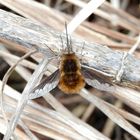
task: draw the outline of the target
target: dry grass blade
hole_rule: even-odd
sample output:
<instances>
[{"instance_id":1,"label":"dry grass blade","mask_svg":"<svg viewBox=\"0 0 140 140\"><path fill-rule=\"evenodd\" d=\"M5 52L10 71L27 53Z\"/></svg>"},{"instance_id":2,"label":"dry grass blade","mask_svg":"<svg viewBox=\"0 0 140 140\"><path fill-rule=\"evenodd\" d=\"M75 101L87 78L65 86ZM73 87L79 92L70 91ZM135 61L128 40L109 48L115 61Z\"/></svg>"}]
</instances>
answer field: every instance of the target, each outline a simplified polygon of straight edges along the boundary
<instances>
[{"instance_id":1,"label":"dry grass blade","mask_svg":"<svg viewBox=\"0 0 140 140\"><path fill-rule=\"evenodd\" d=\"M18 128L15 129L16 136L14 133L13 135L14 139L26 140L30 140L31 137L33 140L38 140L38 139L29 129L20 119L19 124L21 127L26 133L26 134ZM7 125L5 123L5 119L4 121L3 116L4 115L0 114L0 132L4 134L6 133Z\"/></svg>"},{"instance_id":2,"label":"dry grass blade","mask_svg":"<svg viewBox=\"0 0 140 140\"><path fill-rule=\"evenodd\" d=\"M45 6L40 4L33 1L31 2L27 0L21 1L17 0L13 2L14 1L8 0L4 1L1 1L1 3L16 11L22 15L23 15L28 18L35 20L36 22L40 22L43 24L48 25L48 24L52 27L58 30L62 30L64 28L64 24L67 20L65 19L71 19L71 17L63 14L65 13L59 13L61 12L57 11L59 14L56 15L56 9L55 11L53 8L53 10L48 7ZM79 26L79 28L77 30L78 35L82 38L86 35L86 39L92 41L97 42L101 44L105 44L110 46L127 48L131 46L130 44L114 42L114 40L112 40L109 38L108 38L102 34L102 35L90 30L89 29L82 26ZM102 16L101 17L105 18L106 16L103 14L103 15L100 13L105 13L106 15L106 13L98 9L95 11L95 15L97 12L97 15L102 15ZM111 22L112 20L112 16L111 18L110 13L108 14L107 12L107 21L109 18ZM82 3L83 7L87 4L85 2L83 5ZM74 1L70 1L70 3L72 2ZM26 6L24 5L28 5L28 7ZM36 13L34 12L32 11L36 11ZM79 2L80 1L76 2L79 3ZM47 19L49 19L48 20L44 20ZM56 25L60 24L59 25L59 26ZM110 37L112 37L111 34ZM121 40L123 41L122 38ZM49 20L49 22L47 21ZM33 10L30 10L31 9ZM65 17L67 18L64 18ZM115 38L115 35L114 36Z\"/></svg>"},{"instance_id":3,"label":"dry grass blade","mask_svg":"<svg viewBox=\"0 0 140 140\"><path fill-rule=\"evenodd\" d=\"M18 73L26 80L29 80L29 78L31 74L27 69L19 65L19 67L18 65L15 69L17 72ZM14 60L9 59L4 56L3 59L11 66L15 64L13 61ZM2 46L0 47L4 49L2 52L4 51L5 52L10 53L7 49ZM18 61L17 59L16 63ZM22 74L23 72L24 74ZM4 54L4 53L3 52L3 54ZM3 56L3 55L2 54L2 56ZM25 73L26 73L27 74L25 74Z\"/></svg>"},{"instance_id":4,"label":"dry grass blade","mask_svg":"<svg viewBox=\"0 0 140 140\"><path fill-rule=\"evenodd\" d=\"M67 122L70 123L71 127L74 127L76 131L79 131L77 132L81 133L86 137L88 137L88 139L94 139L92 138L97 139L108 139L102 135L100 134L102 133L100 133L94 129L90 127L90 126L79 120L75 117L61 104L50 94L46 94L48 95L44 96L45 100L56 110L59 112L64 114L70 118L71 118L71 120L78 123L79 124L81 125L75 125L71 122ZM82 126L83 124L83 128Z\"/></svg>"},{"instance_id":5,"label":"dry grass blade","mask_svg":"<svg viewBox=\"0 0 140 140\"><path fill-rule=\"evenodd\" d=\"M140 125L140 117L138 117L130 113L120 109L116 109L118 110L118 114L119 113L125 118L130 121L135 123L136 124Z\"/></svg>"},{"instance_id":6,"label":"dry grass blade","mask_svg":"<svg viewBox=\"0 0 140 140\"><path fill-rule=\"evenodd\" d=\"M103 6L103 10L105 8L107 11L108 7L110 9L112 13L117 14L119 17L120 15L121 20L119 22L125 21L124 22L124 23L128 23L128 25L132 26L132 30L135 29L139 29L135 32L139 32L140 31L140 27L139 26L140 22L139 19L138 19L135 17L120 9L114 8L107 2L105 2ZM131 21L127 20L130 19L131 19Z\"/></svg>"},{"instance_id":7,"label":"dry grass blade","mask_svg":"<svg viewBox=\"0 0 140 140\"><path fill-rule=\"evenodd\" d=\"M58 22L56 22L61 20L64 24L65 22L65 21L64 17L59 16L59 15L58 13L55 20L53 20L47 16L43 14L46 13L50 14L50 17L52 17L54 13L53 12L52 13L50 8L44 5L34 1L23 0L25 1L17 0L14 1L10 0L4 0L6 1L0 0L0 3L10 8L11 9L12 9L18 13L19 13L24 16L37 22L41 23L45 25L48 25L48 21L45 19L47 19L54 22L54 27L58 25ZM34 10L37 10L37 12L34 12Z\"/></svg>"},{"instance_id":8,"label":"dry grass blade","mask_svg":"<svg viewBox=\"0 0 140 140\"><path fill-rule=\"evenodd\" d=\"M130 45L135 43L135 39L132 37L119 32L105 27L103 26L101 26L96 23L92 24L87 22L86 24L86 22L82 24L84 25L84 26L93 30L100 33L105 35L116 40L128 42L126 43L130 43L127 45ZM121 49L123 47L119 46L121 47L117 46ZM122 45L121 43L120 45Z\"/></svg>"},{"instance_id":9,"label":"dry grass blade","mask_svg":"<svg viewBox=\"0 0 140 140\"><path fill-rule=\"evenodd\" d=\"M82 117L82 120L86 122L91 115L93 111L95 108L95 106L94 105L90 103Z\"/></svg>"},{"instance_id":10,"label":"dry grass blade","mask_svg":"<svg viewBox=\"0 0 140 140\"><path fill-rule=\"evenodd\" d=\"M136 42L129 51L128 53L131 54L133 54L140 45L140 33L139 35Z\"/></svg>"},{"instance_id":11,"label":"dry grass blade","mask_svg":"<svg viewBox=\"0 0 140 140\"><path fill-rule=\"evenodd\" d=\"M111 94L119 99L131 107L135 110L139 112L140 112L140 101L139 103L140 99L140 95L139 92L131 89L125 88L120 87L116 86L116 90L113 94L112 92Z\"/></svg>"},{"instance_id":12,"label":"dry grass blade","mask_svg":"<svg viewBox=\"0 0 140 140\"><path fill-rule=\"evenodd\" d=\"M30 139L35 140L39 140L29 129L24 123L24 122L20 120L19 123L20 124L22 128L26 133L29 137Z\"/></svg>"},{"instance_id":13,"label":"dry grass blade","mask_svg":"<svg viewBox=\"0 0 140 140\"><path fill-rule=\"evenodd\" d=\"M127 121L118 113L117 113L115 109L114 111L114 108L110 106L102 100L95 96L89 93L88 91L84 90L79 94L83 97L94 104L94 105L104 112L110 119L116 123L121 127L127 131L131 134L138 139L140 139L140 132L133 126Z\"/></svg>"},{"instance_id":14,"label":"dry grass blade","mask_svg":"<svg viewBox=\"0 0 140 140\"><path fill-rule=\"evenodd\" d=\"M8 126L8 120L5 113L3 104L4 100L4 96L3 92L5 84L6 84L9 77L14 70L15 68L18 64L19 62L20 64L20 60L21 61L32 54L36 52L34 51L32 51L30 52L25 55L18 61L17 60L17 64L16 62L13 66L12 65L5 75L2 82L3 83L0 89L0 94L1 108L3 116L7 123Z\"/></svg>"},{"instance_id":15,"label":"dry grass blade","mask_svg":"<svg viewBox=\"0 0 140 140\"><path fill-rule=\"evenodd\" d=\"M48 62L48 61L49 60L45 59L44 60L39 66L37 70L38 71L35 71L33 75L31 76L33 76L28 82L28 83L25 88L23 92L22 97L19 102L17 108L17 109L11 120L9 124L9 127L7 131L5 136L4 137L5 140L10 139L11 135L12 135L13 131L15 128L21 113L22 113L22 111L27 103L28 99L28 95L36 84L38 84L35 82L38 82L38 76L40 76L40 71L41 73L46 66Z\"/></svg>"},{"instance_id":16,"label":"dry grass blade","mask_svg":"<svg viewBox=\"0 0 140 140\"><path fill-rule=\"evenodd\" d=\"M103 140L107 139L107 140L109 139L102 135L97 131L85 124L79 122L80 120L78 121L79 123L77 125L77 120L75 117L70 117L63 113L63 114L58 113L51 110L49 110L38 105L37 104L30 101L29 103L30 107L25 109L23 113L23 119L25 119L30 125L28 126L34 130L33 128L36 126L36 123L41 125L42 126L50 128L50 127L54 130L60 133L63 133L61 129L62 129L61 126L63 126L67 132L66 134L69 135L68 131L69 131L72 129L82 136L82 137L79 136L73 133L73 135L70 134L70 137L75 137L76 135L76 138L80 140L84 139L84 140L88 138L86 137L90 137L87 139L91 139L92 140L93 137L96 139L94 140L99 139ZM11 102L11 98L9 101L10 103L7 107L6 111L9 112L14 104L15 107L16 105L17 104ZM14 94L14 92L6 86L5 91L6 95L7 93L9 94L9 92L8 90ZM56 108L58 111L58 107L61 111L61 107L59 106L57 106L57 109L55 106L55 110ZM38 131L39 133L43 133L45 131L41 128L40 129L44 131L43 132ZM10 95L12 98L17 96L14 96ZM15 93L15 95L20 95L17 93ZM85 135L87 134L91 134L89 136ZM71 128L66 128L69 126ZM38 116L37 114L39 114L39 118ZM31 124L31 122L32 122L34 123ZM65 126L66 124L67 126L67 127ZM13 113L13 108L12 111ZM60 110L59 112L61 112ZM74 120L76 119L76 121ZM15 103L15 100L14 101ZM31 127L32 126L34 127Z\"/></svg>"},{"instance_id":17,"label":"dry grass blade","mask_svg":"<svg viewBox=\"0 0 140 140\"><path fill-rule=\"evenodd\" d=\"M93 13L96 14L101 17L112 22L112 18L114 21L113 16L111 16L110 17L110 12L112 15L114 15L112 14L117 15L117 20L118 18L120 19L116 21L116 24L123 26L123 27L136 32L140 30L139 26L138 28L139 21L137 19L123 11L119 9L115 8L114 8L107 2L105 2L101 7L101 9L98 9ZM80 7L84 7L86 4L86 3L81 1L75 0L65 0ZM128 21L127 19L132 19L132 21L135 21L134 24ZM137 27L136 28L135 23L137 23Z\"/></svg>"},{"instance_id":18,"label":"dry grass blade","mask_svg":"<svg viewBox=\"0 0 140 140\"><path fill-rule=\"evenodd\" d=\"M140 36L139 34L137 41L136 42L131 48L128 52L129 53L125 52L123 57L122 60L120 70L119 69L118 73L116 77L116 80L120 82L123 74L124 74L125 66L125 64L128 54L133 54L138 47L139 47L140 43Z\"/></svg>"},{"instance_id":19,"label":"dry grass blade","mask_svg":"<svg viewBox=\"0 0 140 140\"><path fill-rule=\"evenodd\" d=\"M9 62L9 60L12 60L14 64L15 63L20 59L20 57L13 55L5 51L1 50L0 51L0 57L7 58ZM20 62L20 65L31 69L35 69L37 66L37 65L27 60L24 60Z\"/></svg>"},{"instance_id":20,"label":"dry grass blade","mask_svg":"<svg viewBox=\"0 0 140 140\"><path fill-rule=\"evenodd\" d=\"M86 4L84 8L82 8L82 9L72 20L68 25L67 28L68 28L68 32L69 34L73 33L76 28L87 18L102 4L105 0L91 0L87 5Z\"/></svg>"},{"instance_id":21,"label":"dry grass blade","mask_svg":"<svg viewBox=\"0 0 140 140\"><path fill-rule=\"evenodd\" d=\"M57 137L55 133L53 134L55 135L51 134L50 130L46 129L48 130L45 130L37 125L36 126L36 122L31 123L33 121L29 119L28 119L27 124L29 123L30 124L32 124L28 126L32 129L30 130L32 130L36 131L42 134L48 136L46 135L59 139L63 138L62 137L61 135L60 137L58 133L57 135ZM20 94L16 92L10 88L6 86L5 90L6 94L7 94L11 97L15 99L18 100L20 99ZM33 105L33 109L34 107L35 109L35 111L33 111L30 109L29 111L30 113L33 112L35 113L38 109L39 108L35 108L37 106L34 104ZM15 104L16 107L15 100L14 100L14 104L12 100L12 102L11 102L11 98L7 101L11 103L12 103L12 105ZM13 107L10 105L9 104L7 112L10 108L11 111L10 107ZM34 115L32 114L29 118L33 118L31 116L34 116L35 114ZM13 109L12 111L13 113L15 109ZM41 114L41 112L40 112L36 114ZM49 122L54 122L52 121L46 121ZM51 125L49 124L45 126ZM58 125L60 126L63 124L59 125L61 124ZM8 93L13 93L11 94L10 94ZM14 96L12 95L12 94L14 94ZM55 115L54 119L56 117ZM44 116L43 114L42 116ZM45 116L47 116L46 114ZM19 132L18 134L20 134ZM43 124L44 126L44 123ZM26 140L26 137L25 138Z\"/></svg>"},{"instance_id":22,"label":"dry grass blade","mask_svg":"<svg viewBox=\"0 0 140 140\"><path fill-rule=\"evenodd\" d=\"M109 137L111 136L113 129L116 125L114 122L111 122L113 121L108 118L102 132L103 132L103 134ZM117 108L120 108L122 106L122 102L118 101L113 105ZM124 117L124 116L123 115L123 117Z\"/></svg>"}]
</instances>

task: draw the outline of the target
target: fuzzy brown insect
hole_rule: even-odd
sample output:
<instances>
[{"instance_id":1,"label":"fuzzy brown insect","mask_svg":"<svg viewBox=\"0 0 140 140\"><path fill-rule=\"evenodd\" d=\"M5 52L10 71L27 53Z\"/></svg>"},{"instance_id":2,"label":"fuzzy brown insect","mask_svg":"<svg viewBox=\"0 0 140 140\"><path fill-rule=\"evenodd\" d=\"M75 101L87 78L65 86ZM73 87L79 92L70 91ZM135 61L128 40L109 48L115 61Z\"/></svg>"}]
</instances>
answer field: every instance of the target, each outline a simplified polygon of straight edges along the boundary
<instances>
[{"instance_id":1,"label":"fuzzy brown insect","mask_svg":"<svg viewBox=\"0 0 140 140\"><path fill-rule=\"evenodd\" d=\"M67 94L71 94L78 93L80 92L83 87L84 89L85 83L86 83L100 90L106 91L110 90L114 90L111 85L105 78L103 81L103 77L101 77L97 74L83 65L81 66L80 60L79 59L74 52L73 52L71 43L68 37L67 31L67 27L66 29L66 33L67 41L66 47L67 46L64 51L60 57L60 62L59 67L53 74L46 78L36 87L34 89L29 95L29 99L32 99L37 98L41 96L55 88L57 86L62 91Z\"/></svg>"},{"instance_id":2,"label":"fuzzy brown insect","mask_svg":"<svg viewBox=\"0 0 140 140\"><path fill-rule=\"evenodd\" d=\"M79 59L75 54L76 53L71 53L67 54L63 54L61 57L60 66L60 79L58 85L59 89L63 91L64 93L68 93L72 94L75 93L79 93L81 89L85 86L85 81L83 76L81 72L81 67Z\"/></svg>"}]
</instances>

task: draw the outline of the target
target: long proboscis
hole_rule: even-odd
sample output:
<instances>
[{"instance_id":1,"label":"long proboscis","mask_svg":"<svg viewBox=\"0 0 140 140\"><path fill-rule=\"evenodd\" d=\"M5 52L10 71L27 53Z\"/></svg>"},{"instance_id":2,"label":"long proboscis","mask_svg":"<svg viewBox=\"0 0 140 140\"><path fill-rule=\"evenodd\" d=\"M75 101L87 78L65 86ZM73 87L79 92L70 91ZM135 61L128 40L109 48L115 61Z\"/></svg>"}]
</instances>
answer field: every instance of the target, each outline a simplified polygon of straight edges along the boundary
<instances>
[{"instance_id":1,"label":"long proboscis","mask_svg":"<svg viewBox=\"0 0 140 140\"><path fill-rule=\"evenodd\" d=\"M67 27L67 23L65 21L65 28L66 38L66 42L68 54L69 53L73 52L72 51L71 39L69 39L69 36Z\"/></svg>"}]
</instances>

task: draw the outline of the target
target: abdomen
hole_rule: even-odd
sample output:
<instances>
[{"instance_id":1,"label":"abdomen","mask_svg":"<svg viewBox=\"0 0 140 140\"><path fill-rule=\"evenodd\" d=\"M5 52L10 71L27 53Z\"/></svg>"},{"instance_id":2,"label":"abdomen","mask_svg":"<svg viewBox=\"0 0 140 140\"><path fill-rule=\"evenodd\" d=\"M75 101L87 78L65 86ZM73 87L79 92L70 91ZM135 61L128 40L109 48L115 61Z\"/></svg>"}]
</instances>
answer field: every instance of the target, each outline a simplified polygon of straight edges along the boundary
<instances>
[{"instance_id":1,"label":"abdomen","mask_svg":"<svg viewBox=\"0 0 140 140\"><path fill-rule=\"evenodd\" d=\"M79 73L72 73L68 74L64 74L63 76L60 76L60 80L58 85L59 89L63 91L64 93L68 93L72 94L75 93L79 93L81 89L85 86L85 82L83 76Z\"/></svg>"}]
</instances>

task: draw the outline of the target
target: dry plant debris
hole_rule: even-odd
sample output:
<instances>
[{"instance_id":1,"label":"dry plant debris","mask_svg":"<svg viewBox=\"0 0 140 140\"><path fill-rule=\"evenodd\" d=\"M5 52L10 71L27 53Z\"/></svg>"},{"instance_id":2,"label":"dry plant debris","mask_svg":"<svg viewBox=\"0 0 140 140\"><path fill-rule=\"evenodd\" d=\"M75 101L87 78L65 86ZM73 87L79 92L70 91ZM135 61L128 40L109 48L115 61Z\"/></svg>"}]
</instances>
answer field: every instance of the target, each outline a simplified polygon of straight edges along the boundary
<instances>
[{"instance_id":1,"label":"dry plant debris","mask_svg":"<svg viewBox=\"0 0 140 140\"><path fill-rule=\"evenodd\" d=\"M120 1L118 0L113 0L109 3L103 0L80 1L78 0L60 0L52 1L46 0L39 2L24 0L0 0L1 5L0 14L0 39L1 43L0 48L0 67L1 79L0 83L1 93L0 133L4 135L4 140L8 140L11 136L16 139L23 140L48 140L52 139L63 140L102 140L117 139L121 140L134 139L140 139L140 114L140 62L139 58L140 34L140 20L127 12L128 8L134 9L138 8L137 3L127 0ZM77 95L67 95L63 94L57 89L45 94L42 98L34 100L28 100L27 96L30 92L32 88L36 86L43 75L43 71L48 76L57 69L57 61L49 61L56 54L58 54L62 46L61 35L64 45L66 40L64 29L65 21L68 25L68 30L71 35L73 49L80 58L82 49L82 60L83 64L90 68L97 74L107 78L113 85L115 91L105 90L107 91L101 91L88 86ZM12 13L5 10L5 6L24 17ZM9 64L10 67L9 72L14 72L4 75ZM7 82L10 75L11 81ZM26 58L28 51L30 56ZM25 87L25 81L27 81L27 85ZM18 79L21 82L17 83ZM1 134L0 139L3 139Z\"/></svg>"}]
</instances>

